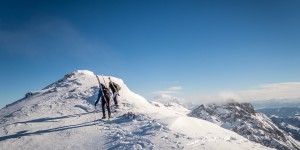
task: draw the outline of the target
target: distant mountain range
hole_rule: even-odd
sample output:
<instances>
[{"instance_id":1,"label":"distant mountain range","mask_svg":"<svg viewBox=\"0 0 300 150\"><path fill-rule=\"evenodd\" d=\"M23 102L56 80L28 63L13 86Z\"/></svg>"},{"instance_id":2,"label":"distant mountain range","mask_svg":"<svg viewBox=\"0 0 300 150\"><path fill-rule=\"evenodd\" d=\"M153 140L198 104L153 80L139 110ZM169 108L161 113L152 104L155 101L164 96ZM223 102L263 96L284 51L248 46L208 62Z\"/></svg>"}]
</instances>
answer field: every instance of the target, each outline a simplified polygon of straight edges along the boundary
<instances>
[{"instance_id":1,"label":"distant mountain range","mask_svg":"<svg viewBox=\"0 0 300 150\"><path fill-rule=\"evenodd\" d=\"M267 115L267 116L271 116L274 115L282 117L285 116L293 116L300 115L300 108L298 107L283 107L281 108L272 108L258 109L255 111L261 112Z\"/></svg>"},{"instance_id":2,"label":"distant mountain range","mask_svg":"<svg viewBox=\"0 0 300 150\"><path fill-rule=\"evenodd\" d=\"M257 109L274 108L292 107L295 107L300 108L300 98L294 98L290 99L275 99L260 101L255 101L250 103L254 106L254 107L257 111Z\"/></svg>"},{"instance_id":3,"label":"distant mountain range","mask_svg":"<svg viewBox=\"0 0 300 150\"><path fill-rule=\"evenodd\" d=\"M300 108L296 107L285 107L281 108L272 108L258 109L257 111L265 114L270 117L271 120L281 129L287 132L291 135L297 140L300 141Z\"/></svg>"},{"instance_id":4,"label":"distant mountain range","mask_svg":"<svg viewBox=\"0 0 300 150\"><path fill-rule=\"evenodd\" d=\"M285 117L272 116L271 119L280 129L284 130L293 136L296 140L300 141L300 116L283 116Z\"/></svg>"},{"instance_id":5,"label":"distant mountain range","mask_svg":"<svg viewBox=\"0 0 300 150\"><path fill-rule=\"evenodd\" d=\"M197 108L192 111L189 115L190 116L206 120L214 123L222 127L233 131L239 134L252 141L263 144L262 145L282 150L300 149L300 147L295 140L289 134L282 130L276 125L265 115L261 113L255 111L253 107L250 103L244 103L231 102L223 104L215 104L201 105Z\"/></svg>"}]
</instances>

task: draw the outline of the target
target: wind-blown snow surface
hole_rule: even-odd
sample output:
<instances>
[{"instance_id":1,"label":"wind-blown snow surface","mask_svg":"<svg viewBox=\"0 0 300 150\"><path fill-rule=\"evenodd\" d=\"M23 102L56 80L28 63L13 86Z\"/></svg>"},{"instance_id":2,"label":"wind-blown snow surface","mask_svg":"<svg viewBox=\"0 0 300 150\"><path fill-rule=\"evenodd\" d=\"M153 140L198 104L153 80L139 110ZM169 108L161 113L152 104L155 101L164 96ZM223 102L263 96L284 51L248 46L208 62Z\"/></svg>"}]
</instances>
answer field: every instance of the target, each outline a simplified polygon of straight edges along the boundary
<instances>
[{"instance_id":1,"label":"wind-blown snow surface","mask_svg":"<svg viewBox=\"0 0 300 150\"><path fill-rule=\"evenodd\" d=\"M121 79L111 77L113 81L118 83L121 87L119 100L121 105L120 109L113 113L114 118L110 121L106 120L101 120L102 114L99 107L96 109L100 110L95 113L93 104L96 98L98 89L98 83L94 74L89 71L76 71L67 75L62 79L39 91L27 95L27 97L7 106L0 110L0 149L10 150L11 149L107 149L210 149L269 149L259 144L254 143L231 131L222 128L210 122L195 118L189 117L186 115L189 111L183 107L173 103L166 105L156 102L149 102L142 97L130 91ZM106 83L108 82L106 75L105 77ZM103 78L99 76L102 82Z\"/></svg>"}]
</instances>

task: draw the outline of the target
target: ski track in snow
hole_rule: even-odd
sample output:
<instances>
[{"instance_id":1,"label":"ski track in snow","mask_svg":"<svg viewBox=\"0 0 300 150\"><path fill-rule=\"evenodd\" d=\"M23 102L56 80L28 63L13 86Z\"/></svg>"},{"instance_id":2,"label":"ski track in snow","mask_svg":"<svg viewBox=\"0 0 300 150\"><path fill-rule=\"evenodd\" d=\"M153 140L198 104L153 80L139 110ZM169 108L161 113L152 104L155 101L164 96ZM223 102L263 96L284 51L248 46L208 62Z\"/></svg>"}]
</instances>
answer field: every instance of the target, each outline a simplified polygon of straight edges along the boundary
<instances>
[{"instance_id":1,"label":"ski track in snow","mask_svg":"<svg viewBox=\"0 0 300 150\"><path fill-rule=\"evenodd\" d=\"M36 92L30 97L23 99L0 110L0 140L1 150L20 149L26 150L37 149L92 149L90 150L108 149L112 150L119 149L133 149L137 150L142 149L215 149L231 149L235 150L242 149L269 149L259 144L251 142L233 132L224 129L207 121L186 116L188 110L178 106L175 104L165 105L155 102L150 103L140 96L130 91L126 86L121 79L111 78L122 87L119 99L121 106L117 111L112 113L113 118L109 120L101 120L102 112L98 106L95 112L93 104L97 95L97 81L93 73L86 71L78 71L71 74L40 91Z\"/></svg>"}]
</instances>

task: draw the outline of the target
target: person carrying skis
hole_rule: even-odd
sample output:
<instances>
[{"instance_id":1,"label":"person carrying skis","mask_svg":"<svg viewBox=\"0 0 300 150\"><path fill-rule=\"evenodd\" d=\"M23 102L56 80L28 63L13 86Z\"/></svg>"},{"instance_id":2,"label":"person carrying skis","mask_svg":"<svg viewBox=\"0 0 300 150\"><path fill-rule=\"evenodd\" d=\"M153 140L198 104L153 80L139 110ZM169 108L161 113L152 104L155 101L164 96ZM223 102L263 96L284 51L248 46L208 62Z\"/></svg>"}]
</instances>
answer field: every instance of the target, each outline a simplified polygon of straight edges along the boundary
<instances>
[{"instance_id":1,"label":"person carrying skis","mask_svg":"<svg viewBox=\"0 0 300 150\"><path fill-rule=\"evenodd\" d=\"M116 83L111 81L111 79L109 76L108 80L109 78L109 87L111 90L113 94L113 97L114 103L117 109L119 107L118 103L118 99L117 96L119 96L119 90L122 88Z\"/></svg>"},{"instance_id":2,"label":"person carrying skis","mask_svg":"<svg viewBox=\"0 0 300 150\"><path fill-rule=\"evenodd\" d=\"M101 97L101 102L103 115L102 119L105 119L106 118L105 109L105 105L108 111L108 117L111 118L110 103L110 98L108 89L106 88L104 84L101 83L99 87L99 90L98 97L94 105L95 105L95 108L100 99Z\"/></svg>"}]
</instances>

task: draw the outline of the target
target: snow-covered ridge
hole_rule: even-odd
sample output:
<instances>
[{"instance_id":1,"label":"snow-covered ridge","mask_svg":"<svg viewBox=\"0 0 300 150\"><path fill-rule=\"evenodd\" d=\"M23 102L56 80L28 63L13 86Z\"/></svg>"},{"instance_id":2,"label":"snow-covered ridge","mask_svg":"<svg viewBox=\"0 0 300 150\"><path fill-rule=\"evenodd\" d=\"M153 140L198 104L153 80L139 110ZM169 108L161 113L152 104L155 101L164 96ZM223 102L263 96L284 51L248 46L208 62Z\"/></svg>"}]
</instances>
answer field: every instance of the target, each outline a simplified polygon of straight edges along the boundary
<instances>
[{"instance_id":1,"label":"snow-covered ridge","mask_svg":"<svg viewBox=\"0 0 300 150\"><path fill-rule=\"evenodd\" d=\"M12 149L117 149L221 149L269 149L261 145L254 143L231 131L227 130L207 121L187 116L188 110L179 105L172 103L166 105L156 102L151 103L141 96L131 91L121 79L115 77L111 77L113 81L121 86L119 102L121 104L120 109L113 113L114 118L110 121L100 119L102 115L99 105L96 113L93 105L97 96L98 86L98 82L93 72L85 71L77 71L67 74L63 78L41 90L36 92L0 110L0 147L7 150ZM108 83L108 76L103 76L99 75L100 81ZM112 101L112 109L115 109Z\"/></svg>"},{"instance_id":2,"label":"snow-covered ridge","mask_svg":"<svg viewBox=\"0 0 300 150\"><path fill-rule=\"evenodd\" d=\"M291 135L297 140L300 141L300 116L296 115L294 116L280 116L282 117L276 116L271 116L270 119L281 129L287 132Z\"/></svg>"},{"instance_id":3,"label":"snow-covered ridge","mask_svg":"<svg viewBox=\"0 0 300 150\"><path fill-rule=\"evenodd\" d=\"M202 105L192 111L189 115L198 118L204 119L219 125L220 126L233 131L243 136L252 141L260 143L266 146L271 147L278 149L300 149L300 144L285 132L281 130L264 114L255 112L253 106L249 103L243 103L231 102L226 104L216 104Z\"/></svg>"},{"instance_id":4,"label":"snow-covered ridge","mask_svg":"<svg viewBox=\"0 0 300 150\"><path fill-rule=\"evenodd\" d=\"M93 75L95 74L91 71L87 70L79 70L72 72L76 75Z\"/></svg>"}]
</instances>

